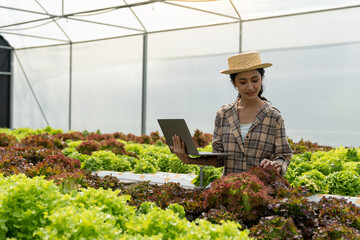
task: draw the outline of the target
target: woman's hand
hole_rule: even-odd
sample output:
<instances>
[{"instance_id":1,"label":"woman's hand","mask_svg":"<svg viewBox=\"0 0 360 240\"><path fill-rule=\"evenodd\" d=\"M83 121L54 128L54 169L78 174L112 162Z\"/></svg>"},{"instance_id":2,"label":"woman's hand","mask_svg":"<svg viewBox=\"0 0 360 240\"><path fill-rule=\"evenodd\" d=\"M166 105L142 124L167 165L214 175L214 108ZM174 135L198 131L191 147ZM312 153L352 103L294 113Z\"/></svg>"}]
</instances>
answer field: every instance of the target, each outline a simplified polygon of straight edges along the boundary
<instances>
[{"instance_id":1,"label":"woman's hand","mask_svg":"<svg viewBox=\"0 0 360 240\"><path fill-rule=\"evenodd\" d=\"M282 165L277 163L274 161L270 161L270 160L265 158L265 159L262 160L260 164L261 167L266 168L267 166L271 166L275 168L276 168L276 169L279 174L281 173Z\"/></svg>"},{"instance_id":2,"label":"woman's hand","mask_svg":"<svg viewBox=\"0 0 360 240\"><path fill-rule=\"evenodd\" d=\"M190 160L191 161L189 157L186 153L185 148L185 143L180 141L180 137L175 134L172 138L173 142L173 146L170 146L170 148L177 157L185 164L190 164Z\"/></svg>"}]
</instances>

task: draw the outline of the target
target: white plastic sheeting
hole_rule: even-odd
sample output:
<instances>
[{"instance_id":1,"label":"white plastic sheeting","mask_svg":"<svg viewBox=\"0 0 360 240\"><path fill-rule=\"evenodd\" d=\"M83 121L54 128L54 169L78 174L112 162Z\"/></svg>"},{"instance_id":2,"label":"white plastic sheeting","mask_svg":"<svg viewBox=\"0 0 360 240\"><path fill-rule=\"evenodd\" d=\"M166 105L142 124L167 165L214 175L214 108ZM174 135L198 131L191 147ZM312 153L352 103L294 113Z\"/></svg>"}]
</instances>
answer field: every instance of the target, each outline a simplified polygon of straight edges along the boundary
<instances>
[{"instance_id":1,"label":"white plastic sheeting","mask_svg":"<svg viewBox=\"0 0 360 240\"><path fill-rule=\"evenodd\" d=\"M203 2L166 1L160 0L147 1L133 0L109 0L105 1L95 0L35 0L31 1L25 0L1 0L0 5L0 32L11 44L15 48L19 48L60 43L64 41L72 41L72 42L116 37L147 32L161 31L173 29L234 22L239 20L248 21L255 18L260 18L336 8L345 8L351 6L356 6L360 4L360 0L276 0L272 1L264 0L223 0ZM308 24L300 19L292 18L289 23L296 23L292 28L295 32L299 24ZM321 16L316 16L315 19L311 19L310 24L315 24L321 20ZM32 41L27 36L43 37L38 41ZM329 13L333 16L331 22L342 20ZM23 41L19 40L20 35L13 35L18 33L27 40Z\"/></svg>"},{"instance_id":2,"label":"white plastic sheeting","mask_svg":"<svg viewBox=\"0 0 360 240\"><path fill-rule=\"evenodd\" d=\"M171 182L175 183L179 183L181 187L189 189L200 188L195 186L191 181L198 176L193 173L188 174L184 174L165 172L148 173L138 174L130 172L125 172L103 171L97 171L92 174L96 174L101 177L108 176L112 176L118 178L119 181L124 183L133 184L145 181L150 181L151 184L156 184L160 185Z\"/></svg>"},{"instance_id":3,"label":"white plastic sheeting","mask_svg":"<svg viewBox=\"0 0 360 240\"><path fill-rule=\"evenodd\" d=\"M202 131L212 133L216 110L223 105L233 101L236 97L236 93L227 76L219 74L219 70L225 69L227 64L226 60L229 55L236 54L238 48L239 38L239 24L228 24L230 25L160 33L156 34L150 34L148 43L150 47L148 57L148 74L147 129L153 129L160 130L156 119L161 118L184 118L191 121L190 127L194 130L197 128ZM211 39L217 39L213 42ZM164 46L160 46L162 42Z\"/></svg>"},{"instance_id":4,"label":"white plastic sheeting","mask_svg":"<svg viewBox=\"0 0 360 240\"><path fill-rule=\"evenodd\" d=\"M103 132L107 132L124 131L139 134L141 125L141 105L142 61L142 36L128 37L97 42L93 42L81 44L74 44L73 49L73 61L72 124L72 129L77 129L81 130L86 129L93 131L99 129Z\"/></svg>"},{"instance_id":5,"label":"white plastic sheeting","mask_svg":"<svg viewBox=\"0 0 360 240\"><path fill-rule=\"evenodd\" d=\"M51 126L68 130L69 122L69 88L71 75L71 128L77 130L99 130L106 132L122 131L128 133L141 134L141 124L144 32L147 34L146 48L147 52L145 77L147 81L146 102L146 132L160 130L155 119L167 117L185 118L191 130L199 129L211 133L216 110L223 105L235 99L236 93L227 76L218 73L227 67L227 57L240 51L260 50L264 61L272 62L274 66L266 70L265 89L264 95L281 111L286 123L288 135L296 140L304 138L326 145L359 146L360 132L358 104L360 100L358 92L360 88L358 64L360 52L360 1L348 0L240 0L234 1L224 0L204 2L164 1L153 2L137 0L120 1L116 0L101 1L97 0L30 0L2 1L0 5L0 33L14 48L20 62L14 57L13 127L45 127L48 122ZM35 93L35 98L27 81L29 81ZM46 122L40 110L48 118Z\"/></svg>"},{"instance_id":6,"label":"white plastic sheeting","mask_svg":"<svg viewBox=\"0 0 360 240\"><path fill-rule=\"evenodd\" d=\"M14 91L13 102L13 126L24 127L42 128L47 125L47 121L52 126L64 129L68 128L69 86L69 46L59 46L52 48L41 48L19 51L16 52L17 58L14 59L15 64L14 68L13 87ZM46 117L46 121L42 116L41 111L36 102L37 99L40 103ZM17 59L21 59L22 68L21 68ZM34 92L36 97L32 94L31 87ZM28 85L27 78L32 86ZM25 76L22 70L25 69Z\"/></svg>"},{"instance_id":7,"label":"white plastic sheeting","mask_svg":"<svg viewBox=\"0 0 360 240\"><path fill-rule=\"evenodd\" d=\"M264 51L263 54L268 59L272 59L274 66L268 69L266 73L267 77L264 82L265 88L265 94L273 104L279 108L286 121L287 131L288 135L296 139L303 138L335 146L359 146L360 128L358 121L360 115L357 109L360 102L360 97L359 93L360 85L359 80L360 70L355 63L359 62L358 55L360 52L360 43L348 43L350 44L331 45L313 48L302 48L296 49Z\"/></svg>"},{"instance_id":8,"label":"white plastic sheeting","mask_svg":"<svg viewBox=\"0 0 360 240\"><path fill-rule=\"evenodd\" d=\"M270 49L299 48L299 47L334 44L350 42L360 42L360 28L355 26L360 22L360 8L354 8L352 9L339 10L328 12L324 12L287 17L283 17L263 20L245 22L243 25L244 36L243 34L243 51L255 49L261 50Z\"/></svg>"}]
</instances>

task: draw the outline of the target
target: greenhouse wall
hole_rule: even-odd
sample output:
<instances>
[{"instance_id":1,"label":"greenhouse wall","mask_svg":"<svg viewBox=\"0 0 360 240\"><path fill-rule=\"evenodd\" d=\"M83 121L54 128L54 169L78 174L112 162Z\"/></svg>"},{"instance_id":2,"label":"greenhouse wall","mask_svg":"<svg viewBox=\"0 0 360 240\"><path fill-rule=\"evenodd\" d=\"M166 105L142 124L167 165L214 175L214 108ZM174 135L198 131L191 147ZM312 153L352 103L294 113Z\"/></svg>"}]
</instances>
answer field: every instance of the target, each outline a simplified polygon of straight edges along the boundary
<instances>
[{"instance_id":1,"label":"greenhouse wall","mask_svg":"<svg viewBox=\"0 0 360 240\"><path fill-rule=\"evenodd\" d=\"M142 62L142 36L135 36L73 45L73 82L72 105L72 129L94 131L98 129L103 132L111 132L122 131L136 134L140 134L141 128L141 106Z\"/></svg>"},{"instance_id":2,"label":"greenhouse wall","mask_svg":"<svg viewBox=\"0 0 360 240\"><path fill-rule=\"evenodd\" d=\"M146 134L160 129L155 119L162 118L185 118L192 132L196 129L206 132L212 133L216 111L223 105L234 101L237 95L227 76L218 72L227 68L227 57L242 51L260 50L263 62L273 62L273 67L266 69L264 84L265 88L264 95L274 106L280 110L285 120L288 136L296 140L303 138L324 145L343 146L358 146L360 130L357 120L360 116L357 110L360 98L357 92L360 88L358 60L360 53L360 29L353 27L353 22L359 22L358 8L264 19L243 21L241 25L237 23L169 31L149 33L147 45L147 59ZM143 35L138 35L91 42L77 43L72 45L72 58L71 129L107 132L121 131L125 133L141 134L143 47ZM50 126L68 131L69 125L70 47L66 46L35 48L16 51L39 102ZM15 58L14 111L13 127L26 127L41 128L47 125L18 62Z\"/></svg>"},{"instance_id":3,"label":"greenhouse wall","mask_svg":"<svg viewBox=\"0 0 360 240\"><path fill-rule=\"evenodd\" d=\"M37 48L25 50L15 51L14 63L13 108L13 128L23 127L42 128L48 125L64 129L68 128L69 87L69 46L56 46L58 47Z\"/></svg>"},{"instance_id":4,"label":"greenhouse wall","mask_svg":"<svg viewBox=\"0 0 360 240\"><path fill-rule=\"evenodd\" d=\"M264 56L272 60L275 66L267 71L267 76L264 83L265 87L264 95L280 110L285 120L288 136L294 139L300 139L302 138L323 144L335 146L358 146L359 142L360 127L357 120L360 116L359 112L355 110L360 100L358 92L360 88L360 83L358 79L360 72L358 68L355 64L357 56L360 52L360 43L356 44L344 44L325 46L315 48L309 47L298 49L264 51Z\"/></svg>"},{"instance_id":5,"label":"greenhouse wall","mask_svg":"<svg viewBox=\"0 0 360 240\"><path fill-rule=\"evenodd\" d=\"M125 131L140 134L141 120L141 92L142 58L142 36L137 36L86 43L72 44L72 71L71 124L71 129L93 131L100 130L104 132ZM14 90L15 94L14 105L14 127L25 127L42 128L48 125L68 131L69 127L70 46L58 46L54 47L35 48L16 51L24 70L20 66L17 58L15 62L15 82ZM40 104L38 105L25 76L26 75ZM42 108L47 121L41 113Z\"/></svg>"},{"instance_id":6,"label":"greenhouse wall","mask_svg":"<svg viewBox=\"0 0 360 240\"><path fill-rule=\"evenodd\" d=\"M151 34L149 36L148 71L147 119L147 128L148 132L160 129L156 119L161 118L184 118L187 122L191 131L197 129L206 132L212 132L216 111L223 105L235 100L237 94L230 82L229 77L218 72L227 67L227 57L231 55L236 54L239 50L239 24L228 24L228 25Z\"/></svg>"},{"instance_id":7,"label":"greenhouse wall","mask_svg":"<svg viewBox=\"0 0 360 240\"><path fill-rule=\"evenodd\" d=\"M354 28L353 22L360 22L360 16L357 8L333 11L245 22L243 26L243 51L260 50L264 58L269 59L274 65L266 71L265 88L264 94L281 112L286 124L288 137L298 140L302 138L323 144L335 146L359 146L360 127L357 120L360 116L359 112L355 110L360 101L359 88L360 90L358 59L360 52L360 28Z\"/></svg>"}]
</instances>

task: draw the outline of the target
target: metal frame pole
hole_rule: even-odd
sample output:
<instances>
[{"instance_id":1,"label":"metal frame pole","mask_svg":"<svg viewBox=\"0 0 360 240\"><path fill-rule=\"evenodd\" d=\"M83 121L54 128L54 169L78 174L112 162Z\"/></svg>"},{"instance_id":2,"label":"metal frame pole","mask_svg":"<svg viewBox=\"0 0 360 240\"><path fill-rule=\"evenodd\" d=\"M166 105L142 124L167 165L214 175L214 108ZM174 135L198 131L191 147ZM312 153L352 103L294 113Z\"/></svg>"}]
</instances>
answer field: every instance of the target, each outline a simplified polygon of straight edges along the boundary
<instances>
[{"instance_id":1,"label":"metal frame pole","mask_svg":"<svg viewBox=\"0 0 360 240\"><path fill-rule=\"evenodd\" d=\"M143 60L142 79L142 104L141 123L141 135L146 134L146 108L147 88L147 46L148 34L145 32L143 36Z\"/></svg>"},{"instance_id":2,"label":"metal frame pole","mask_svg":"<svg viewBox=\"0 0 360 240\"><path fill-rule=\"evenodd\" d=\"M242 35L243 37L242 30L242 21L240 18L239 23L239 53L243 52L242 51Z\"/></svg>"},{"instance_id":3,"label":"metal frame pole","mask_svg":"<svg viewBox=\"0 0 360 240\"><path fill-rule=\"evenodd\" d=\"M73 45L71 41L70 43L70 51L69 68L69 132L71 129L71 124L72 108L72 47Z\"/></svg>"},{"instance_id":4,"label":"metal frame pole","mask_svg":"<svg viewBox=\"0 0 360 240\"><path fill-rule=\"evenodd\" d=\"M11 50L14 48L6 46L1 46L0 44L0 49L4 49Z\"/></svg>"}]
</instances>

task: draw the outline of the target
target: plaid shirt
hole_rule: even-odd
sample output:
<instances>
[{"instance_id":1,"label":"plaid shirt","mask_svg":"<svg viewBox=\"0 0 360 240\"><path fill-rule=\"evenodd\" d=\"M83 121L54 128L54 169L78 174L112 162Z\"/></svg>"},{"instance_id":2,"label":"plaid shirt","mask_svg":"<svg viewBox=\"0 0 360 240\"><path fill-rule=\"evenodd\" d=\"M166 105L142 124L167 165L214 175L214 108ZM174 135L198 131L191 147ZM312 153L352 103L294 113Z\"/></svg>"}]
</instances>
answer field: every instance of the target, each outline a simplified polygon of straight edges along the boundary
<instances>
[{"instance_id":1,"label":"plaid shirt","mask_svg":"<svg viewBox=\"0 0 360 240\"><path fill-rule=\"evenodd\" d=\"M238 118L237 105L237 101L222 107L216 114L215 125L212 144L213 148L213 152L226 152L231 155L224 157L218 159L218 166L224 166L224 175L247 171L254 166L259 165L264 158L274 161L282 165L281 175L284 175L291 160L292 151L287 141L286 136L284 121L277 109L266 103L261 108L250 128L248 133L243 141L241 137L240 124Z\"/></svg>"}]
</instances>

